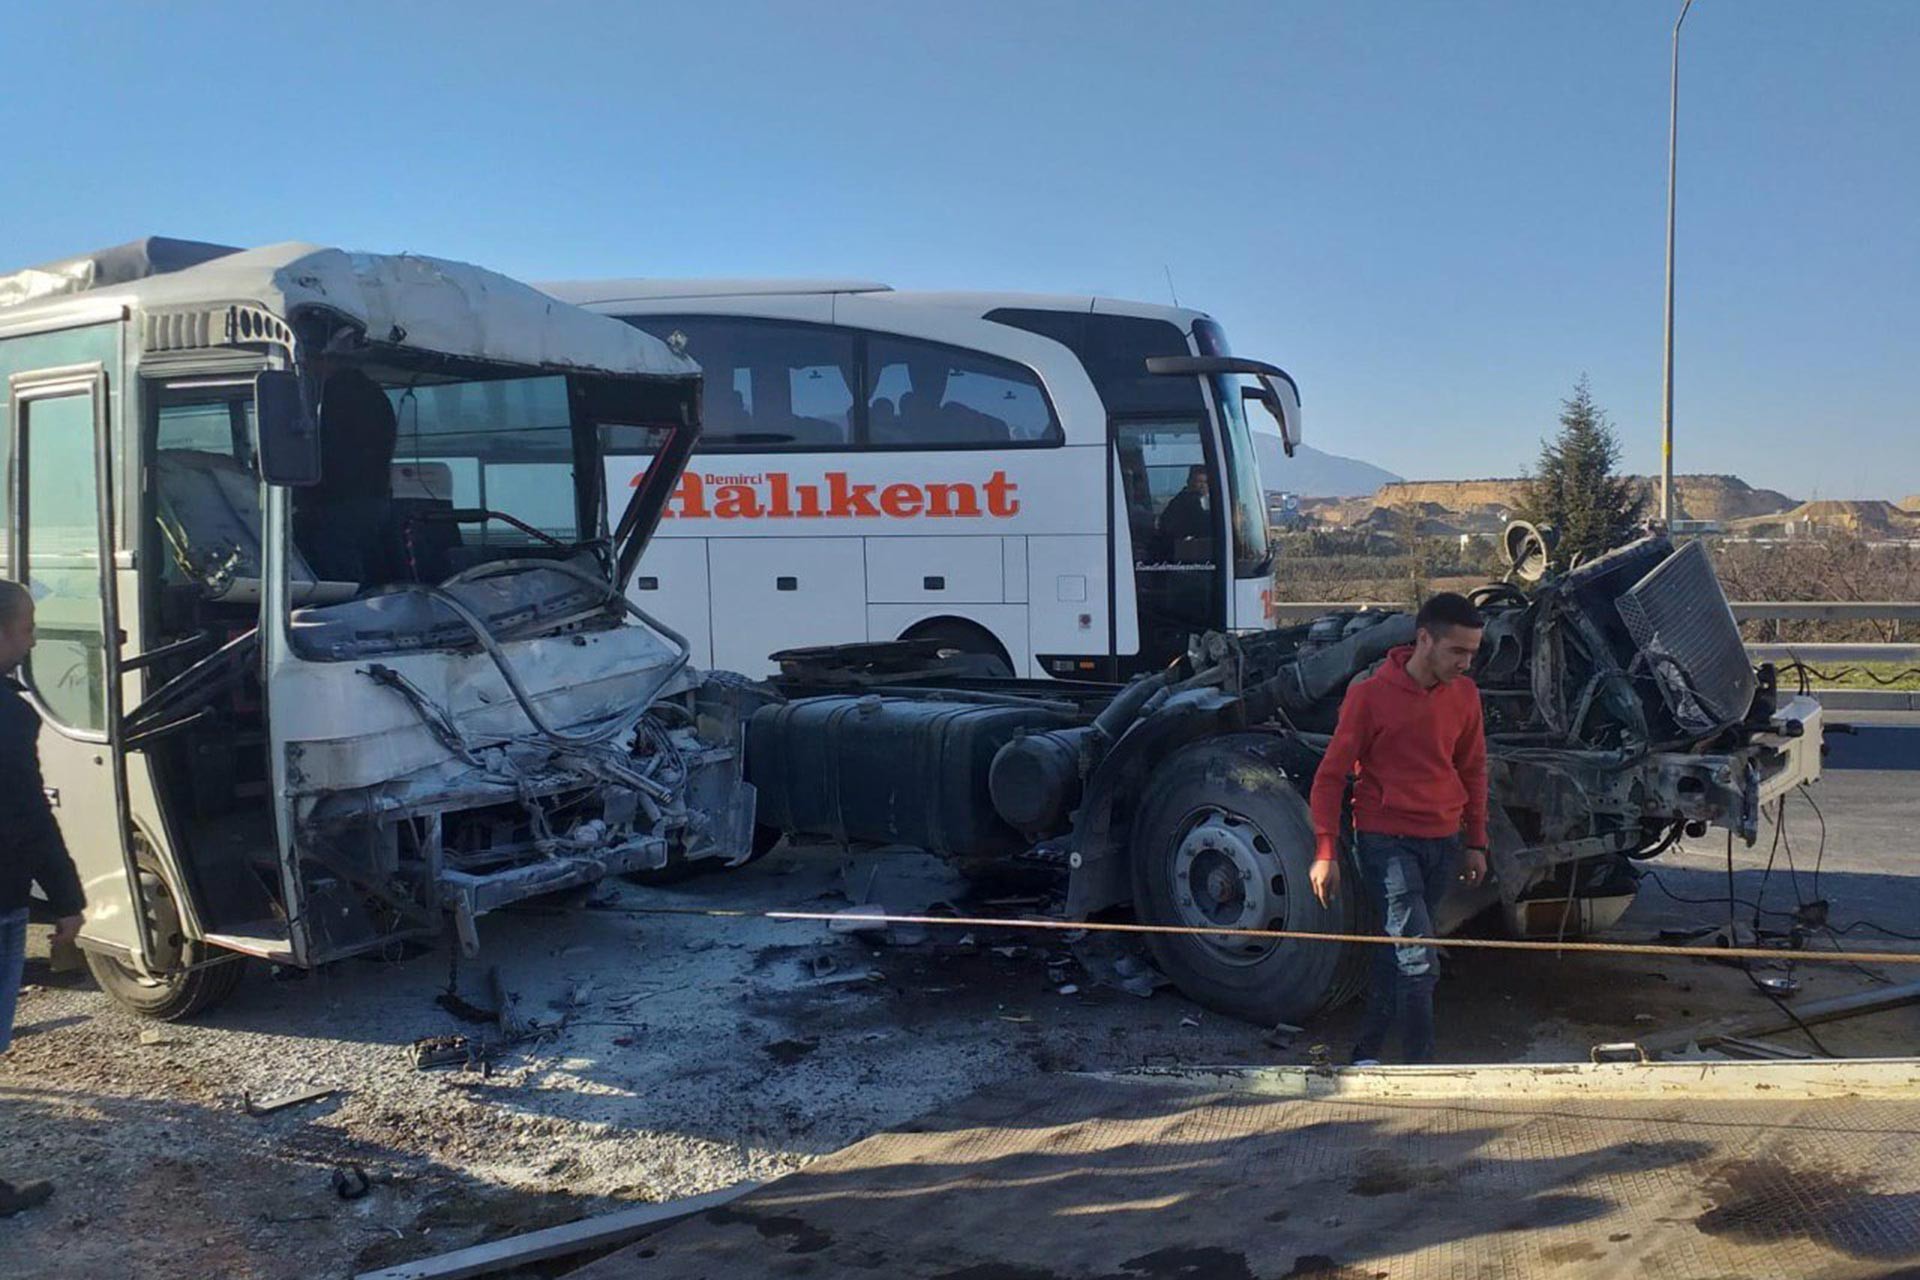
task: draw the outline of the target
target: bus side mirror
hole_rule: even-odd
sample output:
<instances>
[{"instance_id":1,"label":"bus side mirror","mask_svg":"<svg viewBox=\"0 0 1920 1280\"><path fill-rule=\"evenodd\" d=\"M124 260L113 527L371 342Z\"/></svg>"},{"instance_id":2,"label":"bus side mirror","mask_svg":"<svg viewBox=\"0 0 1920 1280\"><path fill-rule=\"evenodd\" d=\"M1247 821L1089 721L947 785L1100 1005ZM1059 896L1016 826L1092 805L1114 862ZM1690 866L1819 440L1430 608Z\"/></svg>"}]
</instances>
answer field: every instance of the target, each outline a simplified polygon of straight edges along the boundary
<instances>
[{"instance_id":1,"label":"bus side mirror","mask_svg":"<svg viewBox=\"0 0 1920 1280\"><path fill-rule=\"evenodd\" d=\"M254 385L259 467L263 478L270 484L290 486L312 486L321 480L320 434L316 417L303 398L298 375L289 370L268 370L257 373Z\"/></svg>"},{"instance_id":2,"label":"bus side mirror","mask_svg":"<svg viewBox=\"0 0 1920 1280\"><path fill-rule=\"evenodd\" d=\"M1292 456L1302 439L1300 409L1297 393L1289 379L1260 373L1255 384L1242 387L1243 399L1260 403L1274 418L1279 427L1286 456Z\"/></svg>"}]
</instances>

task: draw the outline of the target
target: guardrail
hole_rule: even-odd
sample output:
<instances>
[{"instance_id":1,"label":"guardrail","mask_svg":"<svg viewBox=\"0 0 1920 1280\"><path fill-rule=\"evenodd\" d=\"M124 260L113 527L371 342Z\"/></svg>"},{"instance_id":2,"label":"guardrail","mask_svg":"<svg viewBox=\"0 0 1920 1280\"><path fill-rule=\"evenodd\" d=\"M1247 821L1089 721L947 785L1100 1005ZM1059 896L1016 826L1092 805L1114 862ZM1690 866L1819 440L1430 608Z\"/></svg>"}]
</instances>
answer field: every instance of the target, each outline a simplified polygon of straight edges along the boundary
<instances>
[{"instance_id":1,"label":"guardrail","mask_svg":"<svg viewBox=\"0 0 1920 1280\"><path fill-rule=\"evenodd\" d=\"M1797 601L1787 602L1743 601L1729 603L1735 618L1740 621L1888 621L1894 624L1896 637L1901 623L1920 623L1920 602ZM1276 621L1303 621L1332 611L1357 609L1405 610L1405 602L1278 601L1274 606ZM1840 646L1851 649L1873 648L1877 645L1857 645ZM1897 642L1887 648L1913 649L1917 646L1901 646ZM1896 656L1883 659L1891 661L1904 660ZM1816 646L1782 646L1804 649ZM1849 660L1883 660L1858 657Z\"/></svg>"},{"instance_id":2,"label":"guardrail","mask_svg":"<svg viewBox=\"0 0 1920 1280\"><path fill-rule=\"evenodd\" d=\"M1920 644L1898 641L1901 623L1920 623L1920 602L1874 601L1742 601L1729 603L1736 620L1775 622L1774 640L1748 643L1748 653L1757 662L1801 662L1818 670L1861 663L1881 663L1920 667ZM1865 643L1781 642L1777 624L1789 621L1884 621L1893 623L1894 642ZM1381 602L1288 601L1275 603L1275 619L1282 624L1303 621L1333 611L1359 609L1405 610L1405 603ZM1920 694L1892 690L1836 690L1822 697L1832 706L1920 709Z\"/></svg>"},{"instance_id":3,"label":"guardrail","mask_svg":"<svg viewBox=\"0 0 1920 1280\"><path fill-rule=\"evenodd\" d=\"M1920 644L1871 642L1863 643L1824 643L1763 642L1747 644L1748 653L1758 662L1802 662L1811 667L1830 669L1834 664L1887 663L1920 666Z\"/></svg>"},{"instance_id":4,"label":"guardrail","mask_svg":"<svg viewBox=\"0 0 1920 1280\"><path fill-rule=\"evenodd\" d=\"M1731 607L1736 619L1785 621L1800 620L1834 621L1849 620L1883 620L1896 622L1920 622L1920 603L1908 602L1732 602Z\"/></svg>"}]
</instances>

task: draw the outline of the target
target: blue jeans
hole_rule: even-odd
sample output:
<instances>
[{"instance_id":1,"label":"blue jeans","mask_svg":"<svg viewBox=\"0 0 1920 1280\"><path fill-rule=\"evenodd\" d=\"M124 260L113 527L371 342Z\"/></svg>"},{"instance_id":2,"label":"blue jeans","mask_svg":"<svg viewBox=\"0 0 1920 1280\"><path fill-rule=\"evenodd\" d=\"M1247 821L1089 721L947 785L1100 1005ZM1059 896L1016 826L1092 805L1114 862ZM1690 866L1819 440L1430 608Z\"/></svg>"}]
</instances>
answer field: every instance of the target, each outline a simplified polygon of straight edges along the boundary
<instances>
[{"instance_id":1,"label":"blue jeans","mask_svg":"<svg viewBox=\"0 0 1920 1280\"><path fill-rule=\"evenodd\" d=\"M28 910L23 907L11 912L0 913L0 1054L10 1047L15 1010L24 972L25 947L28 923Z\"/></svg>"},{"instance_id":2,"label":"blue jeans","mask_svg":"<svg viewBox=\"0 0 1920 1280\"><path fill-rule=\"evenodd\" d=\"M1450 885L1460 858L1460 839L1393 836L1359 832L1356 838L1357 856L1363 887L1370 905L1388 935L1398 937L1432 937L1436 909ZM1438 979L1438 958L1433 948L1425 945L1374 946L1366 1013L1354 1053L1355 1059L1379 1059L1396 1022L1400 1029L1404 1059L1409 1063L1432 1062L1434 1051L1433 991Z\"/></svg>"}]
</instances>

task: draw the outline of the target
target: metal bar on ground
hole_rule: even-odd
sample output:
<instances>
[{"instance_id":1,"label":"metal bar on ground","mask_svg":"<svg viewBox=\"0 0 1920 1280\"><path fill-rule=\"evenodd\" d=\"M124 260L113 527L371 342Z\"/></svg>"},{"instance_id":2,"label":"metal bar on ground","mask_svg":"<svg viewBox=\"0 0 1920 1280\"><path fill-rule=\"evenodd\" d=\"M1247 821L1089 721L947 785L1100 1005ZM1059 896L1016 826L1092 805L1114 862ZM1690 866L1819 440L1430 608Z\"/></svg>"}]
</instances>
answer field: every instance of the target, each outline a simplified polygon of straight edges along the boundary
<instances>
[{"instance_id":1,"label":"metal bar on ground","mask_svg":"<svg viewBox=\"0 0 1920 1280\"><path fill-rule=\"evenodd\" d=\"M354 1280L463 1280L599 1247L617 1245L740 1198L762 1185L750 1180L715 1192L659 1204L641 1205L452 1252L357 1275Z\"/></svg>"},{"instance_id":2,"label":"metal bar on ground","mask_svg":"<svg viewBox=\"0 0 1920 1280\"><path fill-rule=\"evenodd\" d=\"M1920 981L1745 1015L1731 1016L1644 1037L1639 1042L1650 1054L1681 1049L1692 1043L1705 1048L1722 1039L1764 1036L1794 1030L1800 1024L1809 1025L1880 1012L1920 1001ZM1795 959L1805 958L1796 952Z\"/></svg>"}]
</instances>

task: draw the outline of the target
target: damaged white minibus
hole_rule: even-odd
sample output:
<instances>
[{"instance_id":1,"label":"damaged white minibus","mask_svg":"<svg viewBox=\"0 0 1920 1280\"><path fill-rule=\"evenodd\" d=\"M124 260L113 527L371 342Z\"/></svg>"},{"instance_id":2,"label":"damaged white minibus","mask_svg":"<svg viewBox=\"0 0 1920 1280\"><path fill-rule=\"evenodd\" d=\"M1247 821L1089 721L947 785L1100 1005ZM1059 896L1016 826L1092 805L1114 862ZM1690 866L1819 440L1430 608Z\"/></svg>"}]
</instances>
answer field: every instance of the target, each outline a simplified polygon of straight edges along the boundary
<instances>
[{"instance_id":1,"label":"damaged white minibus","mask_svg":"<svg viewBox=\"0 0 1920 1280\"><path fill-rule=\"evenodd\" d=\"M686 640L627 601L625 586L699 429L699 369L650 335L463 263L284 244L244 251L193 242L153 239L0 277L0 406L6 474L0 567L36 595L40 643L19 675L44 724L40 745L46 792L82 875L90 905L80 942L101 985L121 1004L153 1017L186 1017L230 992L246 955L300 967L452 934L472 952L475 916L512 902L695 856L744 861L752 845L752 794L741 781L734 704L752 693L689 667ZM640 449L666 460L658 480L606 500L603 455Z\"/></svg>"}]
</instances>

